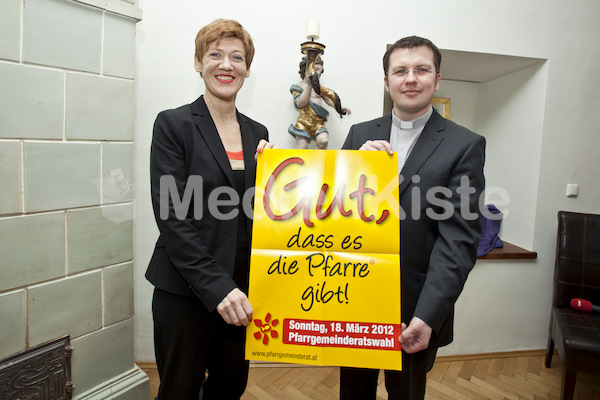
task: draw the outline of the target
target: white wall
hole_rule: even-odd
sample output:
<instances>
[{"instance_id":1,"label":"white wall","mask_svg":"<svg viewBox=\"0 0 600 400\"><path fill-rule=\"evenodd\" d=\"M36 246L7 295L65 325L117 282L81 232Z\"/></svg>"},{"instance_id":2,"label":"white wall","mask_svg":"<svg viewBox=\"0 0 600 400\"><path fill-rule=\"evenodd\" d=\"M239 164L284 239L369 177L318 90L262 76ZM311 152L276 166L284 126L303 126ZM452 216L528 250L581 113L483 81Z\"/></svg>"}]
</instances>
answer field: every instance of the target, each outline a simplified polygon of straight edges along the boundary
<instances>
[{"instance_id":1,"label":"white wall","mask_svg":"<svg viewBox=\"0 0 600 400\"><path fill-rule=\"evenodd\" d=\"M547 69L545 65L535 65L528 68L480 85L477 92L475 130L485 135L487 142L487 154L485 171L488 190L493 187L505 189L510 196L510 205L504 215L501 234L504 239L528 249L532 249L538 181L539 177L544 110L546 89ZM492 198L490 202L495 203Z\"/></svg>"},{"instance_id":2,"label":"white wall","mask_svg":"<svg viewBox=\"0 0 600 400\"><path fill-rule=\"evenodd\" d=\"M452 97L451 117L466 126L483 129L488 141L488 182L509 186L514 203L501 231L511 242L539 252L537 261L486 261L477 264L457 305L455 342L440 354L460 354L545 348L551 295L557 211L561 209L600 213L600 186L592 173L600 168L600 136L595 132L600 123L600 81L595 78L600 58L600 27L596 24L600 9L598 0L581 0L575 5L556 0L508 0L500 4L473 0L389 1L304 2L307 6L291 11L279 1L232 1L225 4L174 0L166 2L139 1L145 17L138 25L136 85L137 107L135 146L137 217L135 225L135 250L136 361L153 360L151 304L152 288L143 277L157 234L149 199L148 155L153 122L157 112L193 101L203 90L202 82L193 69L194 38L199 28L217 18L238 19L253 36L257 50L250 77L238 96L238 109L268 127L272 140L280 147L293 147L293 140L286 128L298 117L291 103L289 85L298 81L299 44L305 40L305 21L314 17L321 22L320 42L325 44L323 85L336 91L353 114L341 120L333 113L328 125L331 149L339 149L351 124L380 116L383 105L383 76L381 60L387 44L407 35L417 34L431 39L439 48L547 59L546 63L506 78L479 85L442 81L439 97ZM567 183L580 184L580 197L568 200L563 194ZM494 110L507 128L490 127L486 114ZM527 171L525 179L520 179L520 171ZM503 97L519 100L503 102Z\"/></svg>"}]
</instances>

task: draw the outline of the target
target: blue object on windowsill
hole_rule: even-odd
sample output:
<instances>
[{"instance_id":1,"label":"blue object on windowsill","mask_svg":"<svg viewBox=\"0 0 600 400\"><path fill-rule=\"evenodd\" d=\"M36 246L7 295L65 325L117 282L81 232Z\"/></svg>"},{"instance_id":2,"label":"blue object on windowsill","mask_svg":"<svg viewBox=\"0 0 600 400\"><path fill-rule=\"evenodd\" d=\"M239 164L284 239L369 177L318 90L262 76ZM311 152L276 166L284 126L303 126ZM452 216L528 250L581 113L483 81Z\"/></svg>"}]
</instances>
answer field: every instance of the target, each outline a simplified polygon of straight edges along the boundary
<instances>
[{"instance_id":1,"label":"blue object on windowsill","mask_svg":"<svg viewBox=\"0 0 600 400\"><path fill-rule=\"evenodd\" d=\"M487 255L493 248L503 247L503 244L501 240L498 236L499 231L502 219L502 214L492 203L485 206L491 214L494 214L494 219L487 218L484 214L482 217L482 235L478 246L477 255L479 257Z\"/></svg>"}]
</instances>

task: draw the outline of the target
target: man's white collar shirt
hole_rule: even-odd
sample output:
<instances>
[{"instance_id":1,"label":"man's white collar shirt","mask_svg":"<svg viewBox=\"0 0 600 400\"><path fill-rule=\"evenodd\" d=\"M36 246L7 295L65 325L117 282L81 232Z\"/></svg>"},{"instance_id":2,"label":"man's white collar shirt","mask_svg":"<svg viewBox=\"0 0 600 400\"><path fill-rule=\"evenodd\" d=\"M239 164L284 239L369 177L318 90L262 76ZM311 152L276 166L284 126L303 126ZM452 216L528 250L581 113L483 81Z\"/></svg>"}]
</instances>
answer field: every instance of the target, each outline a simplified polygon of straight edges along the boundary
<instances>
[{"instance_id":1,"label":"man's white collar shirt","mask_svg":"<svg viewBox=\"0 0 600 400\"><path fill-rule=\"evenodd\" d=\"M401 171L416 142L423 130L425 125L433 113L433 108L430 108L425 114L411 121L404 121L400 119L392 112L392 124L390 138L390 144L394 151L398 153L398 171Z\"/></svg>"}]
</instances>

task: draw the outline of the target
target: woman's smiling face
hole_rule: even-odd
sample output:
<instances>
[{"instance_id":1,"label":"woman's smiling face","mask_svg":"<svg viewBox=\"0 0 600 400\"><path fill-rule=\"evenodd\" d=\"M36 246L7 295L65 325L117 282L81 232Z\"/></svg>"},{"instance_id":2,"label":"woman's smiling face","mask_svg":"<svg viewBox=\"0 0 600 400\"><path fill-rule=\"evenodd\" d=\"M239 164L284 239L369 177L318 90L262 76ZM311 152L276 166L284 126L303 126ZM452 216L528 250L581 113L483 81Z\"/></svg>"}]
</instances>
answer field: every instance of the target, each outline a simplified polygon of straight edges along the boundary
<instances>
[{"instance_id":1,"label":"woman's smiling face","mask_svg":"<svg viewBox=\"0 0 600 400\"><path fill-rule=\"evenodd\" d=\"M207 94L218 98L222 100L230 101L234 100L244 81L249 75L249 70L246 65L245 50L242 41L236 38L228 38L226 37L211 43L200 61L195 55L195 70L200 73L205 83Z\"/></svg>"}]
</instances>

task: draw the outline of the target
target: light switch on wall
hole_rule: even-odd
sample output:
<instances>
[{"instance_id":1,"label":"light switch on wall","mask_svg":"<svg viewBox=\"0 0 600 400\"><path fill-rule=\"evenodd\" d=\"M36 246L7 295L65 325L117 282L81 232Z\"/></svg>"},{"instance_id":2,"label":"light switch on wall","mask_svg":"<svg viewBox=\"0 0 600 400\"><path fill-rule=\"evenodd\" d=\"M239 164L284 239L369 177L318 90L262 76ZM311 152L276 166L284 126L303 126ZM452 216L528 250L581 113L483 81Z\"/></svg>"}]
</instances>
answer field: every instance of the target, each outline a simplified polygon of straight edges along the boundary
<instances>
[{"instance_id":1,"label":"light switch on wall","mask_svg":"<svg viewBox=\"0 0 600 400\"><path fill-rule=\"evenodd\" d=\"M578 185L576 184L568 184L567 186L566 193L567 197L577 197L578 195Z\"/></svg>"}]
</instances>

